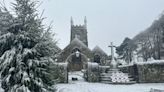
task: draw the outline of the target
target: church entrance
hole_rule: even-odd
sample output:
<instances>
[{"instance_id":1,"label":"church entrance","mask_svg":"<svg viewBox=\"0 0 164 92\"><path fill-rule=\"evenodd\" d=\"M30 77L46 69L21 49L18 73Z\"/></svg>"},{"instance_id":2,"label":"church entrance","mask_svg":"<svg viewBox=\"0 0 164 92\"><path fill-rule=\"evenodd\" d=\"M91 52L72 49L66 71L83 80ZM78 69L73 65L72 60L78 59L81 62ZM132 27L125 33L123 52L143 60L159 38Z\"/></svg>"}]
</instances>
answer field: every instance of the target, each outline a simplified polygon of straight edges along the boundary
<instances>
[{"instance_id":1,"label":"church entrance","mask_svg":"<svg viewBox=\"0 0 164 92\"><path fill-rule=\"evenodd\" d=\"M80 71L83 67L83 63L81 59L82 58L80 54L77 56L76 52L75 55L72 55L71 59L72 57L72 62L70 62L70 66L69 64L70 67L68 68L72 71ZM79 53L78 51L77 53Z\"/></svg>"},{"instance_id":2,"label":"church entrance","mask_svg":"<svg viewBox=\"0 0 164 92\"><path fill-rule=\"evenodd\" d=\"M66 62L68 62L68 70L69 72L74 71L81 71L83 68L84 70L88 61L89 60L87 56L82 53L78 48L74 48L76 49L73 49L71 54L67 57Z\"/></svg>"},{"instance_id":3,"label":"church entrance","mask_svg":"<svg viewBox=\"0 0 164 92\"><path fill-rule=\"evenodd\" d=\"M83 65L81 51L77 48L76 48L72 50L72 53L68 62L69 62L68 65L68 70L71 71L81 71L82 68L83 70Z\"/></svg>"}]
</instances>

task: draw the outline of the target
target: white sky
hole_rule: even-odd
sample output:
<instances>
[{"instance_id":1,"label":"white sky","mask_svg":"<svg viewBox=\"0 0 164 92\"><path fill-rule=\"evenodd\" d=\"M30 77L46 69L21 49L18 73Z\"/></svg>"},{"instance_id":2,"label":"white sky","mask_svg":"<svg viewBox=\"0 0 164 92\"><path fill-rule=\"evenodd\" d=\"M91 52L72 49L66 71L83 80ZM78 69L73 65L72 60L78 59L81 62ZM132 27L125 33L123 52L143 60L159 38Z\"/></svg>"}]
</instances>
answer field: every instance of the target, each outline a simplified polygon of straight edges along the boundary
<instances>
[{"instance_id":1,"label":"white sky","mask_svg":"<svg viewBox=\"0 0 164 92\"><path fill-rule=\"evenodd\" d=\"M164 9L164 0L40 0L44 2L43 3L39 9L41 11L45 8L44 17L48 17L47 18L45 22L46 24L50 24L51 21L53 21L54 29L56 34L56 38L58 41L59 39L58 44L60 48L63 48L69 44L70 40L70 17L72 16L74 20L74 24L83 24L83 20L84 16L86 16L88 21L88 33L89 47L92 49L97 45L101 47L105 52L109 53L110 49L107 47L110 43L112 40L116 45L120 45L124 38L128 37L132 38L133 37L140 32L150 26L153 21L154 20L158 18ZM12 1L14 0L5 0L6 4L6 5L11 6L7 3Z\"/></svg>"}]
</instances>

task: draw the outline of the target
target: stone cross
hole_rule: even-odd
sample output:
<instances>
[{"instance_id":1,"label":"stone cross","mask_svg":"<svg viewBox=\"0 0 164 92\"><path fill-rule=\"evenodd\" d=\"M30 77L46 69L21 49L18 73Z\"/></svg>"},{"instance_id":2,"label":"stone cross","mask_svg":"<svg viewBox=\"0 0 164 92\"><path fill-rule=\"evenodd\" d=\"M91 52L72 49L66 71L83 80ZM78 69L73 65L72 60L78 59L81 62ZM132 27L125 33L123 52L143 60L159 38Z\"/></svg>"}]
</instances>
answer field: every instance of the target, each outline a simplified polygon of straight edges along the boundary
<instances>
[{"instance_id":1,"label":"stone cross","mask_svg":"<svg viewBox=\"0 0 164 92\"><path fill-rule=\"evenodd\" d=\"M113 45L113 43L112 41L110 46L107 46L111 48L111 59L112 57L111 64L114 69L115 68L117 67L117 63L114 58L114 48L117 47Z\"/></svg>"}]
</instances>

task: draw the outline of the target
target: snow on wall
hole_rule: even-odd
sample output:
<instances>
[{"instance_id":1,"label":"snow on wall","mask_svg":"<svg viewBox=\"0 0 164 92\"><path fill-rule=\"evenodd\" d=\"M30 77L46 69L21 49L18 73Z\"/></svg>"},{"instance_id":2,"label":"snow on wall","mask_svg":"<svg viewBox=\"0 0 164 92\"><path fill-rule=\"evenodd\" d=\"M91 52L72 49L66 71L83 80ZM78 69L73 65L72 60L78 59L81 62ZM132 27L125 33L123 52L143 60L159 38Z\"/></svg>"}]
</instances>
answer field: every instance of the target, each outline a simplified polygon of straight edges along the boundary
<instances>
[{"instance_id":1,"label":"snow on wall","mask_svg":"<svg viewBox=\"0 0 164 92\"><path fill-rule=\"evenodd\" d=\"M99 67L99 64L98 63L88 62L88 67L95 68Z\"/></svg>"},{"instance_id":2,"label":"snow on wall","mask_svg":"<svg viewBox=\"0 0 164 92\"><path fill-rule=\"evenodd\" d=\"M67 62L65 63L54 63L59 66L64 66L62 67L66 68L68 67L68 63Z\"/></svg>"},{"instance_id":3,"label":"snow on wall","mask_svg":"<svg viewBox=\"0 0 164 92\"><path fill-rule=\"evenodd\" d=\"M87 70L86 74L87 72L86 76L87 74L87 81L92 82L98 82L99 80L99 64L97 63L89 62L87 63L88 65Z\"/></svg>"},{"instance_id":4,"label":"snow on wall","mask_svg":"<svg viewBox=\"0 0 164 92\"><path fill-rule=\"evenodd\" d=\"M135 80L140 83L155 83L153 82L163 83L164 81L164 60L151 60L153 61L143 62L139 62L133 65L121 66L119 68L121 71L126 72L127 72L134 77Z\"/></svg>"},{"instance_id":5,"label":"snow on wall","mask_svg":"<svg viewBox=\"0 0 164 92\"><path fill-rule=\"evenodd\" d=\"M135 64L140 65L153 64L164 64L164 60L154 60L152 61L142 62L138 62Z\"/></svg>"}]
</instances>

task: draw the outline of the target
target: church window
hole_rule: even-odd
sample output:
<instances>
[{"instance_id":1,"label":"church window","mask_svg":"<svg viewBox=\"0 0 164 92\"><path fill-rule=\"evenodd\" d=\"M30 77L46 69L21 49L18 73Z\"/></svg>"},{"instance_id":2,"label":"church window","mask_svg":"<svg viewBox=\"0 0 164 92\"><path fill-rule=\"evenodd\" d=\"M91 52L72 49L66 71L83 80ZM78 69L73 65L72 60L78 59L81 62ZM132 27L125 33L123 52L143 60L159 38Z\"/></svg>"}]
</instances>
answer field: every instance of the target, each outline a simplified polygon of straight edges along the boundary
<instances>
[{"instance_id":1,"label":"church window","mask_svg":"<svg viewBox=\"0 0 164 92\"><path fill-rule=\"evenodd\" d=\"M80 39L80 35L77 35L76 33L75 38L76 38Z\"/></svg>"}]
</instances>

